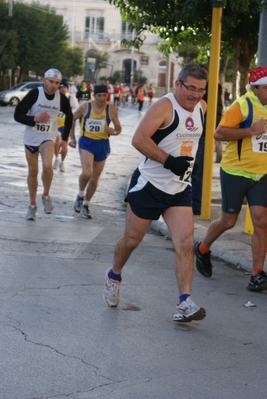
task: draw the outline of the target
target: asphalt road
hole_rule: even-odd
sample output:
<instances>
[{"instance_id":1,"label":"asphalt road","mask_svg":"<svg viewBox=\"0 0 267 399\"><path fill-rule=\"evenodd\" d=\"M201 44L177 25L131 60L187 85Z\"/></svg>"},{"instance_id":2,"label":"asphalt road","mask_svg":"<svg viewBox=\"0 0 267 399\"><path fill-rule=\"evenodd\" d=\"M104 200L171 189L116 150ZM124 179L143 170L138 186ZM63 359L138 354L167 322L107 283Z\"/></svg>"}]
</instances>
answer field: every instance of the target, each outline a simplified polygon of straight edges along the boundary
<instances>
[{"instance_id":1,"label":"asphalt road","mask_svg":"<svg viewBox=\"0 0 267 399\"><path fill-rule=\"evenodd\" d=\"M207 310L207 317L199 322L177 324L171 321L177 299L177 287L174 275L174 255L172 243L151 230L129 260L123 272L120 306L116 309L109 309L102 300L102 289L105 270L111 266L114 247L123 230L125 217L124 194L129 175L139 162L140 156L130 145L131 138L140 118L136 109L130 106L119 111L124 133L111 139L112 153L109 157L91 206L94 220L84 220L72 210L78 186L77 181L80 168L77 150L70 149L66 161L66 173L55 172L51 194L55 207L54 215L44 215L41 203L41 186L38 192L38 210L36 222L25 221L28 199L26 181L27 171L22 141L23 127L13 121L13 108L0 106L0 185L1 189L0 208L0 354L0 399L92 399L97 398L114 399L261 399L266 397L265 381L267 312L267 293L251 293L245 289L250 276L218 259L214 259L214 274L210 280L195 273L193 285L193 300ZM255 307L243 306L250 301Z\"/></svg>"}]
</instances>

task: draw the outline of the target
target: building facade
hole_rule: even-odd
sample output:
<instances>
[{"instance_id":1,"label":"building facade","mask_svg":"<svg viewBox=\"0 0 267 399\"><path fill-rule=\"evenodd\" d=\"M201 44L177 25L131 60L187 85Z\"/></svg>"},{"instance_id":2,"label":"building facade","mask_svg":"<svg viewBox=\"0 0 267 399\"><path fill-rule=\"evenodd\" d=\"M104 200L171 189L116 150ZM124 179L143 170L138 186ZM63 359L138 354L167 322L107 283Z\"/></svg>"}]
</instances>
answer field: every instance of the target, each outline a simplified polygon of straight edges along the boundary
<instances>
[{"instance_id":1,"label":"building facade","mask_svg":"<svg viewBox=\"0 0 267 399\"><path fill-rule=\"evenodd\" d=\"M77 45L82 48L85 61L85 66L87 71L93 70L94 66L94 57L97 52L104 52L108 54L108 64L107 68L101 70L97 77L97 80L103 76L107 77L112 76L114 72L119 71L122 83L131 83L133 80L133 71L136 71L135 76L139 74L147 78L147 84L151 83L157 88L162 89L167 87L172 88L181 68L180 61L173 53L168 61L163 54L157 51L156 46L160 40L158 36L147 32L145 41L140 50L125 48L120 41L125 38L132 38L133 33L131 32L127 23L122 20L119 9L117 9L105 0L49 0L41 1L39 0L40 4L50 4L55 10L57 15L62 15L64 21L69 27L70 41L72 45ZM76 81L84 77L75 77ZM169 79L165 77L169 75Z\"/></svg>"}]
</instances>

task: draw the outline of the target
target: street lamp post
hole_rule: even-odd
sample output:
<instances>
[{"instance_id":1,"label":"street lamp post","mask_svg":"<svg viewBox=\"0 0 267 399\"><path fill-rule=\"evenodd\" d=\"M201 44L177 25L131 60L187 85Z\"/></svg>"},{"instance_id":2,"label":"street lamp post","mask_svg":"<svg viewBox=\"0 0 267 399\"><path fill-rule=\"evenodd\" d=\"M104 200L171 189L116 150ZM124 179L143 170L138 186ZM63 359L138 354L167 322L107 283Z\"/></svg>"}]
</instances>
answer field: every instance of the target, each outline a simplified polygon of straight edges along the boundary
<instances>
[{"instance_id":1,"label":"street lamp post","mask_svg":"<svg viewBox=\"0 0 267 399\"><path fill-rule=\"evenodd\" d=\"M258 46L258 66L263 66L267 67L267 52L266 48L267 32L267 12L266 8L265 8L262 3L263 8L260 17L259 37Z\"/></svg>"},{"instance_id":2,"label":"street lamp post","mask_svg":"<svg viewBox=\"0 0 267 399\"><path fill-rule=\"evenodd\" d=\"M13 0L9 0L9 5L8 16L13 16Z\"/></svg>"},{"instance_id":3,"label":"street lamp post","mask_svg":"<svg viewBox=\"0 0 267 399\"><path fill-rule=\"evenodd\" d=\"M134 48L132 45L131 54L131 66L130 81L130 87L134 86L133 85L134 73Z\"/></svg>"},{"instance_id":4,"label":"street lamp post","mask_svg":"<svg viewBox=\"0 0 267 399\"><path fill-rule=\"evenodd\" d=\"M74 0L73 5L73 16L72 31L72 48L74 47L75 39L75 25L76 9L76 0Z\"/></svg>"},{"instance_id":5,"label":"street lamp post","mask_svg":"<svg viewBox=\"0 0 267 399\"><path fill-rule=\"evenodd\" d=\"M166 66L165 83L165 94L167 94L170 90L170 85L171 69L171 54L169 54L166 58Z\"/></svg>"},{"instance_id":6,"label":"street lamp post","mask_svg":"<svg viewBox=\"0 0 267 399\"><path fill-rule=\"evenodd\" d=\"M133 85L134 73L134 48L132 45L131 50L131 65L130 82L130 87L134 86ZM134 37L134 31L132 31L132 41Z\"/></svg>"}]
</instances>

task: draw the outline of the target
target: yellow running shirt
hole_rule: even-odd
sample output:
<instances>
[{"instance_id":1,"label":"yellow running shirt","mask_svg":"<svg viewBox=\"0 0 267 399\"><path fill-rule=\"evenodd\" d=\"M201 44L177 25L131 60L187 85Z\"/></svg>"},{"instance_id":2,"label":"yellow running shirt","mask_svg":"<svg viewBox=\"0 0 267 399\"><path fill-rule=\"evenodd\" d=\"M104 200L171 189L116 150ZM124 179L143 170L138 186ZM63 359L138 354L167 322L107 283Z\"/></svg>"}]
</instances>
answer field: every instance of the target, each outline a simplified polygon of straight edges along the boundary
<instances>
[{"instance_id":1,"label":"yellow running shirt","mask_svg":"<svg viewBox=\"0 0 267 399\"><path fill-rule=\"evenodd\" d=\"M228 173L242 175L246 176L251 173L257 175L262 175L267 174L267 131L266 134L262 134L257 136L246 137L241 140L237 140L229 141L226 147L224 155L220 166ZM255 95L251 89L244 95L235 101L226 112L219 125L221 126L233 128L244 127L250 127L260 119L262 118L267 119L267 106L263 106Z\"/></svg>"},{"instance_id":2,"label":"yellow running shirt","mask_svg":"<svg viewBox=\"0 0 267 399\"><path fill-rule=\"evenodd\" d=\"M111 121L109 114L109 101L103 111L99 114L95 113L92 106L92 102L90 99L88 102L88 107L86 115L82 119L81 124L80 135L86 137L96 140L105 139L109 139L108 131L108 127Z\"/></svg>"}]
</instances>

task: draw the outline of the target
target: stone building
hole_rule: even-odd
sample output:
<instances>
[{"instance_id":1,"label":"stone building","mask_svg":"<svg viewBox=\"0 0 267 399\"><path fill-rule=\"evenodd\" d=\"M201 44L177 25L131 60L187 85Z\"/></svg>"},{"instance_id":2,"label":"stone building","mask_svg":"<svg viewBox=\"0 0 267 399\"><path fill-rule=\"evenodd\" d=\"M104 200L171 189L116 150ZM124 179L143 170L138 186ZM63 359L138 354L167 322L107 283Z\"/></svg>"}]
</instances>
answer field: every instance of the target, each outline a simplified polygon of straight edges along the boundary
<instances>
[{"instance_id":1,"label":"stone building","mask_svg":"<svg viewBox=\"0 0 267 399\"><path fill-rule=\"evenodd\" d=\"M112 76L115 71L121 72L121 82L130 83L133 79L132 68L141 74L147 78L147 84L151 83L160 91L164 91L166 84L166 71L169 77L169 87L172 88L181 68L179 59L173 53L168 60L164 55L157 51L156 46L161 39L156 35L147 33L145 42L139 51L135 49L128 49L123 46L121 42L122 38L131 38L132 34L127 23L122 20L119 10L104 0L38 0L42 4L49 4L56 10L56 14L62 15L65 23L69 26L70 40L72 44L79 45L83 50L85 64L87 71L94 68L94 58L95 52L106 52L108 55L108 67L100 71L98 78L102 76ZM77 80L84 77L76 77Z\"/></svg>"}]
</instances>

